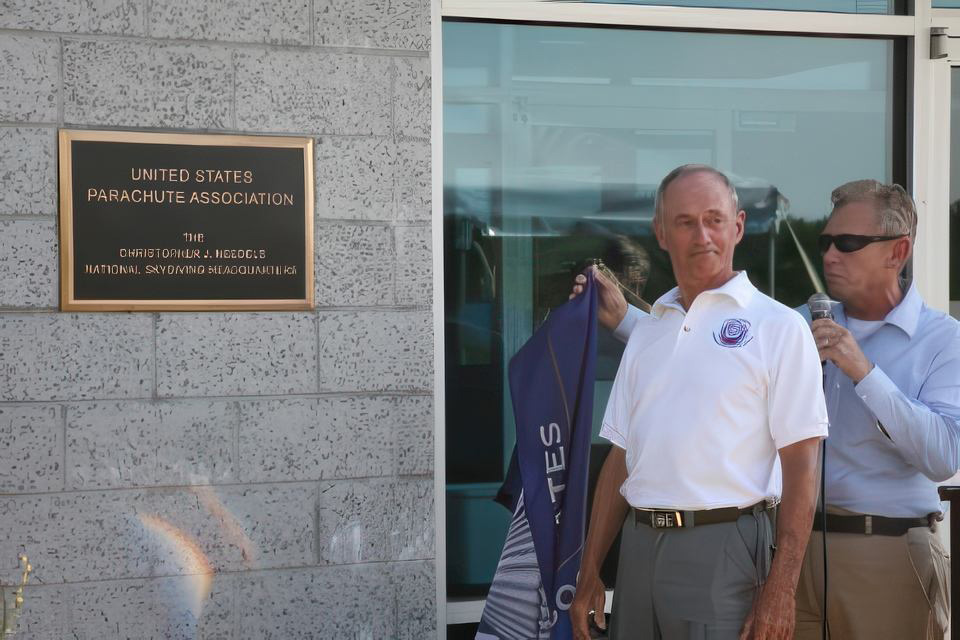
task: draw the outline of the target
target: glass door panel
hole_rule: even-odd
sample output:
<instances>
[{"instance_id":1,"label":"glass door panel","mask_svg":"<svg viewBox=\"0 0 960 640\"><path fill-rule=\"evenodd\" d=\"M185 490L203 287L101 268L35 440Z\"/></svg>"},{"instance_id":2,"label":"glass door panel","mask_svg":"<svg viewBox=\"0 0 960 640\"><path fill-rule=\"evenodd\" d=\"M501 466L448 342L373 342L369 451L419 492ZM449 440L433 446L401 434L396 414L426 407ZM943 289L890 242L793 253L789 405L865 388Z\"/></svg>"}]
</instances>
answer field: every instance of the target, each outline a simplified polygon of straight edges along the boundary
<instances>
[{"instance_id":1,"label":"glass door panel","mask_svg":"<svg viewBox=\"0 0 960 640\"><path fill-rule=\"evenodd\" d=\"M446 21L443 26L444 164L444 246L446 377L447 573L449 596L484 596L501 549L510 514L491 500L502 480L513 445L514 426L506 376L507 363L552 308L565 302L574 275L589 259L602 259L637 297L649 303L674 286L667 255L658 247L651 230L654 194L660 179L673 167L688 162L708 163L730 173L747 214L746 236L736 254L736 263L760 289L794 307L808 299L819 273L805 269L803 256L819 265L815 239L829 210L831 189L852 179L904 180L905 74L894 71L905 59L902 43L892 40L676 32ZM595 397L595 435L623 346L602 331ZM597 468L603 460L605 445L595 437Z\"/></svg>"}]
</instances>

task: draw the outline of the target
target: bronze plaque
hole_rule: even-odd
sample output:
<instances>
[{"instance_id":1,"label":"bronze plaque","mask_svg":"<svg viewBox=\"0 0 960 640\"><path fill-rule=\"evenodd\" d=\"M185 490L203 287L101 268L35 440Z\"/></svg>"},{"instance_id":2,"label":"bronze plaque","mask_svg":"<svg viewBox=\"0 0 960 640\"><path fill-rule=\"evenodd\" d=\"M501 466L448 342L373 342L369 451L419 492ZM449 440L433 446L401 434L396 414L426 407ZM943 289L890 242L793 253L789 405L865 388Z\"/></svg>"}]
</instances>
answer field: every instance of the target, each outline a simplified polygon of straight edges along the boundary
<instances>
[{"instance_id":1,"label":"bronze plaque","mask_svg":"<svg viewBox=\"0 0 960 640\"><path fill-rule=\"evenodd\" d=\"M297 310L313 308L313 141L309 138L61 130L59 137L61 304L63 310Z\"/></svg>"}]
</instances>

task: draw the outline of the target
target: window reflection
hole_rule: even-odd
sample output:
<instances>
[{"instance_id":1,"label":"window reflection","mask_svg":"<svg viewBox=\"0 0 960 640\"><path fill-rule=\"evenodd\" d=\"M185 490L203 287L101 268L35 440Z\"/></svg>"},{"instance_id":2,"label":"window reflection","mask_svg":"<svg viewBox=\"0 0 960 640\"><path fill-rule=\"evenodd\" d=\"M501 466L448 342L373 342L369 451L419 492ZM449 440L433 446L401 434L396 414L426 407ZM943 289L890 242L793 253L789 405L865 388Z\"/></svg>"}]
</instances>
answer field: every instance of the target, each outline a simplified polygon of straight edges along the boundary
<instances>
[{"instance_id":1,"label":"window reflection","mask_svg":"<svg viewBox=\"0 0 960 640\"><path fill-rule=\"evenodd\" d=\"M506 380L507 361L530 336L549 310L566 300L574 274L592 259L601 259L633 294L650 303L674 286L668 256L658 246L651 227L656 186L669 169L688 162L711 164L729 173L747 215L746 234L736 254L735 267L747 270L755 285L791 306L803 303L814 289L820 262L815 240L828 210L832 187L856 178L901 179L894 162L903 126L903 93L892 81L898 46L893 41L444 22L444 163L448 582L451 595L483 595L495 567L509 517L504 509L490 500L501 481L512 450L514 427ZM601 331L594 408L596 433L622 350L621 344ZM605 447L595 434L595 464L602 462Z\"/></svg>"}]
</instances>

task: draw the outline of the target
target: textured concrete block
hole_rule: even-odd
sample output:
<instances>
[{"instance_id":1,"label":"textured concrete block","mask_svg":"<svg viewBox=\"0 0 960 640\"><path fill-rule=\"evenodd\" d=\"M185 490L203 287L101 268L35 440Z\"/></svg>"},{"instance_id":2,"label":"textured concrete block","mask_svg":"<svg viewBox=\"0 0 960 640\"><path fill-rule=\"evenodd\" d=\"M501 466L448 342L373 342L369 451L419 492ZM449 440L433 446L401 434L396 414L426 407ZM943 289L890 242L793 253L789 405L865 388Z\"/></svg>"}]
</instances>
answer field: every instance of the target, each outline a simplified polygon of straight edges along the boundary
<instances>
[{"instance_id":1,"label":"textured concrete block","mask_svg":"<svg viewBox=\"0 0 960 640\"><path fill-rule=\"evenodd\" d=\"M319 218L342 219L390 220L395 217L395 192L397 147L391 138L352 138L322 137L317 140L315 155L316 189L316 208Z\"/></svg>"},{"instance_id":2,"label":"textured concrete block","mask_svg":"<svg viewBox=\"0 0 960 640\"><path fill-rule=\"evenodd\" d=\"M63 636L83 640L97 640L105 638L134 638L164 640L223 639L232 638L232 612L236 606L234 576L199 574L192 576L165 577L145 580L109 581L74 587L73 607L70 633Z\"/></svg>"},{"instance_id":3,"label":"textured concrete block","mask_svg":"<svg viewBox=\"0 0 960 640\"><path fill-rule=\"evenodd\" d=\"M401 479L394 485L391 506L393 517L387 520L389 524L389 557L393 559L406 560L431 558L435 556L435 532L433 479L412 479Z\"/></svg>"},{"instance_id":4,"label":"textured concrete block","mask_svg":"<svg viewBox=\"0 0 960 640\"><path fill-rule=\"evenodd\" d=\"M58 38L0 34L0 120L32 122L57 122L57 111L60 57L60 47Z\"/></svg>"},{"instance_id":5,"label":"textured concrete block","mask_svg":"<svg viewBox=\"0 0 960 640\"><path fill-rule=\"evenodd\" d=\"M399 399L396 408L392 414L392 424L394 425L397 455L397 474L402 475L428 475L434 472L434 402L432 396L407 396Z\"/></svg>"},{"instance_id":6,"label":"textured concrete block","mask_svg":"<svg viewBox=\"0 0 960 640\"><path fill-rule=\"evenodd\" d=\"M360 0L317 0L315 10L315 32L317 45L425 50L429 48L430 36L430 3L423 0L375 0L371 2Z\"/></svg>"},{"instance_id":7,"label":"textured concrete block","mask_svg":"<svg viewBox=\"0 0 960 640\"><path fill-rule=\"evenodd\" d=\"M334 638L379 639L395 638L396 618L394 607L394 585L387 565L375 564L341 567L261 572L243 576L238 599L245 605L239 608L238 640L306 640Z\"/></svg>"},{"instance_id":8,"label":"textured concrete block","mask_svg":"<svg viewBox=\"0 0 960 640\"><path fill-rule=\"evenodd\" d=\"M58 295L57 238L56 224L51 220L0 220L0 306L19 308L52 308L57 306Z\"/></svg>"},{"instance_id":9,"label":"textured concrete block","mask_svg":"<svg viewBox=\"0 0 960 640\"><path fill-rule=\"evenodd\" d=\"M396 58L397 67L395 125L398 137L418 139L424 141L429 141L431 128L431 89L430 62L428 58Z\"/></svg>"},{"instance_id":10,"label":"textured concrete block","mask_svg":"<svg viewBox=\"0 0 960 640\"><path fill-rule=\"evenodd\" d=\"M60 406L0 406L0 493L62 490L64 486L63 424Z\"/></svg>"},{"instance_id":11,"label":"textured concrete block","mask_svg":"<svg viewBox=\"0 0 960 640\"><path fill-rule=\"evenodd\" d=\"M157 391L160 396L201 396L303 393L316 391L316 347L314 317L304 313L233 313L229 314L161 314L158 324L157 347Z\"/></svg>"},{"instance_id":12,"label":"textured concrete block","mask_svg":"<svg viewBox=\"0 0 960 640\"><path fill-rule=\"evenodd\" d=\"M396 144L391 138L358 138L320 137L316 146L316 208L319 219L342 219L426 221L431 220L431 151L429 142L409 139Z\"/></svg>"},{"instance_id":13,"label":"textured concrete block","mask_svg":"<svg viewBox=\"0 0 960 640\"><path fill-rule=\"evenodd\" d=\"M57 170L55 149L56 132L53 128L0 127L0 214L32 214L55 215L57 211Z\"/></svg>"},{"instance_id":14,"label":"textured concrete block","mask_svg":"<svg viewBox=\"0 0 960 640\"><path fill-rule=\"evenodd\" d=\"M192 574L313 564L315 560L313 527L316 486L288 483L250 487L194 487L187 489L120 490L8 497L0 499L0 557L14 558L21 549L26 549L44 582L77 581Z\"/></svg>"},{"instance_id":15,"label":"textured concrete block","mask_svg":"<svg viewBox=\"0 0 960 640\"><path fill-rule=\"evenodd\" d=\"M412 391L432 389L433 359L432 316L425 312L384 311L370 312L336 312L319 315L319 345L320 387L322 391Z\"/></svg>"},{"instance_id":16,"label":"textured concrete block","mask_svg":"<svg viewBox=\"0 0 960 640\"><path fill-rule=\"evenodd\" d=\"M352 480L320 484L317 504L317 551L320 564L350 564L390 559L388 531L393 527L389 523L395 511L389 506L393 496L393 483L388 480L375 479L358 481Z\"/></svg>"},{"instance_id":17,"label":"textured concrete block","mask_svg":"<svg viewBox=\"0 0 960 640\"><path fill-rule=\"evenodd\" d=\"M220 47L200 45L177 45L108 40L65 40L63 44L64 121L71 123L144 127L226 128L232 126L233 69L230 52Z\"/></svg>"},{"instance_id":18,"label":"textured concrete block","mask_svg":"<svg viewBox=\"0 0 960 640\"><path fill-rule=\"evenodd\" d=\"M398 148L397 190L397 219L407 221L430 221L432 217L431 166L431 145L429 141L409 140L400 144Z\"/></svg>"},{"instance_id":19,"label":"textured concrete block","mask_svg":"<svg viewBox=\"0 0 960 640\"><path fill-rule=\"evenodd\" d=\"M316 244L316 305L321 306L341 306L392 305L395 297L394 264L395 255L393 231L388 225L364 225L348 223L344 224L319 224L315 228Z\"/></svg>"},{"instance_id":20,"label":"textured concrete block","mask_svg":"<svg viewBox=\"0 0 960 640\"><path fill-rule=\"evenodd\" d=\"M0 399L9 400L113 399L151 396L154 384L153 337L152 317L141 314L34 314L13 313L0 315Z\"/></svg>"},{"instance_id":21,"label":"textured concrete block","mask_svg":"<svg viewBox=\"0 0 960 640\"><path fill-rule=\"evenodd\" d=\"M396 227L397 277L397 303L403 305L419 305L430 306L433 294L432 241L431 228L422 226L416 227L402 227Z\"/></svg>"},{"instance_id":22,"label":"textured concrete block","mask_svg":"<svg viewBox=\"0 0 960 640\"><path fill-rule=\"evenodd\" d=\"M144 35L143 3L139 0L77 0L73 2L63 2L59 0L1 0L0 5L0 28L79 33L94 33L136 35Z\"/></svg>"},{"instance_id":23,"label":"textured concrete block","mask_svg":"<svg viewBox=\"0 0 960 640\"><path fill-rule=\"evenodd\" d=\"M219 0L215 2L198 2L194 0L153 0L150 6L150 35L156 37L201 40L214 40L295 45L310 45L310 0L275 0L267 3L248 0Z\"/></svg>"},{"instance_id":24,"label":"textured concrete block","mask_svg":"<svg viewBox=\"0 0 960 640\"><path fill-rule=\"evenodd\" d=\"M397 632L395 638L399 640L418 640L434 637L436 630L436 603L437 603L435 566L433 561L397 562L392 569L392 577L395 587L397 618Z\"/></svg>"},{"instance_id":25,"label":"textured concrete block","mask_svg":"<svg viewBox=\"0 0 960 640\"><path fill-rule=\"evenodd\" d=\"M228 483L236 479L235 438L239 413L234 403L209 401L156 403L137 401L77 405L68 408L66 434L67 483L70 489L88 489Z\"/></svg>"},{"instance_id":26,"label":"textured concrete block","mask_svg":"<svg viewBox=\"0 0 960 640\"><path fill-rule=\"evenodd\" d=\"M237 121L241 129L257 131L274 131L311 132L319 134L392 135L392 103L391 84L393 72L391 59L381 56L346 55L312 51L265 50L237 52L236 89Z\"/></svg>"},{"instance_id":27,"label":"textured concrete block","mask_svg":"<svg viewBox=\"0 0 960 640\"><path fill-rule=\"evenodd\" d=\"M297 399L250 402L240 404L239 475L243 482L259 482L372 477L391 475L397 466L395 443L401 436L405 447L416 438L408 434L418 432L424 423L422 398L400 397L324 397L313 399Z\"/></svg>"}]
</instances>

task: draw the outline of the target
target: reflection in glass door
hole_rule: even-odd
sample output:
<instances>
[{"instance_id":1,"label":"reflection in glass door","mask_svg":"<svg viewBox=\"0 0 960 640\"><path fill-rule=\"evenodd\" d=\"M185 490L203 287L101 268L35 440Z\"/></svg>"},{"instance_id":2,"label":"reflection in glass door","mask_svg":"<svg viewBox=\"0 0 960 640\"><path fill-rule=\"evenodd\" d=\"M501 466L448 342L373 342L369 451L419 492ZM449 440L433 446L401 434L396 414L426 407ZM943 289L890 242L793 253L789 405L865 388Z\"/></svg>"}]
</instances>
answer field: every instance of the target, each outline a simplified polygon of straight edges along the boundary
<instances>
[{"instance_id":1,"label":"reflection in glass door","mask_svg":"<svg viewBox=\"0 0 960 640\"><path fill-rule=\"evenodd\" d=\"M702 33L444 21L443 28L443 174L446 383L446 527L448 597L473 598L485 595L500 552L510 513L493 502L513 446L514 427L505 370L510 357L528 339L550 309L565 301L572 277L588 259L600 258L637 297L650 303L674 285L667 255L657 246L651 227L655 186L669 170L685 162L709 163L730 173L747 214L746 234L734 262L760 289L793 306L803 303L815 288L802 256L819 263L815 239L830 208L830 191L840 183L861 178L904 181L905 93L898 62L907 58L899 40ZM595 390L595 433L618 364L622 345L602 332ZM595 438L597 470L608 446Z\"/></svg>"}]
</instances>

